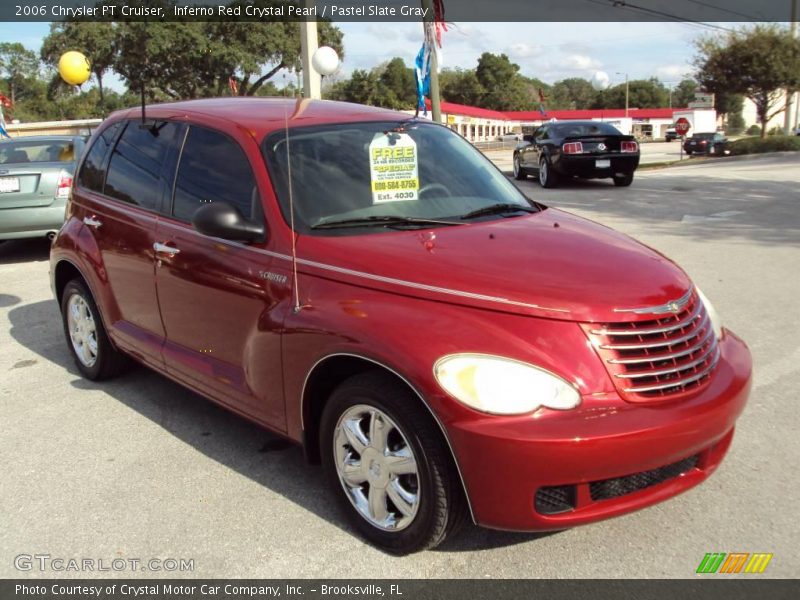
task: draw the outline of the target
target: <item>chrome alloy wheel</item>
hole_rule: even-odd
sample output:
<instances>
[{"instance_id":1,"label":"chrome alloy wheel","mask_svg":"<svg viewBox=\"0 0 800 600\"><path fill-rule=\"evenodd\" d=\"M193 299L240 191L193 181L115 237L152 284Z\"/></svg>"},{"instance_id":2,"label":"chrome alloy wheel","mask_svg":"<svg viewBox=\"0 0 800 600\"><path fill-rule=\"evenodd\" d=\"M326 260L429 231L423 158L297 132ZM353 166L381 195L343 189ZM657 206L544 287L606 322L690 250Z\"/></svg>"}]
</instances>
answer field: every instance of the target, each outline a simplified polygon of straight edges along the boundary
<instances>
[{"instance_id":1,"label":"chrome alloy wheel","mask_svg":"<svg viewBox=\"0 0 800 600\"><path fill-rule=\"evenodd\" d=\"M539 181L541 186L544 187L546 186L548 177L548 165L546 160L542 159L540 162L539 171Z\"/></svg>"},{"instance_id":2,"label":"chrome alloy wheel","mask_svg":"<svg viewBox=\"0 0 800 600\"><path fill-rule=\"evenodd\" d=\"M67 324L71 342L76 355L83 365L91 368L97 360L98 350L97 331L95 321L89 306L82 296L75 294L70 297L67 307Z\"/></svg>"},{"instance_id":3,"label":"chrome alloy wheel","mask_svg":"<svg viewBox=\"0 0 800 600\"><path fill-rule=\"evenodd\" d=\"M413 449L397 425L386 413L374 407L365 405L354 405L344 412L339 419L334 432L334 461L340 481L352 505L371 525L386 531L399 531L410 525L416 516L420 500L420 490L417 465Z\"/></svg>"}]
</instances>

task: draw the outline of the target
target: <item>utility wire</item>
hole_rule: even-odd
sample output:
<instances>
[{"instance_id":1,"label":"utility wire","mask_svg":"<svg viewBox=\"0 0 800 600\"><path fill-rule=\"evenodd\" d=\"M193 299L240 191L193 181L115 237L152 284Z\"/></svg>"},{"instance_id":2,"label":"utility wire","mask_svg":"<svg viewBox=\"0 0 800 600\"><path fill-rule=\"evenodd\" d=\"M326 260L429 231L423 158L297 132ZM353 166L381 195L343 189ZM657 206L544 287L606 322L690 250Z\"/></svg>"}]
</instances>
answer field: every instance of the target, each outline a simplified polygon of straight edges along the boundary
<instances>
[{"instance_id":1,"label":"utility wire","mask_svg":"<svg viewBox=\"0 0 800 600\"><path fill-rule=\"evenodd\" d=\"M671 21L679 22L717 30L732 32L733 30L725 27L708 23L690 20L684 17L649 8L629 3L624 0L584 0L584 1L611 8L622 8L647 14Z\"/></svg>"},{"instance_id":2,"label":"utility wire","mask_svg":"<svg viewBox=\"0 0 800 600\"><path fill-rule=\"evenodd\" d=\"M758 17L722 7L699 0L684 0L691 3L738 16L743 17L749 21L759 21L763 19Z\"/></svg>"}]
</instances>

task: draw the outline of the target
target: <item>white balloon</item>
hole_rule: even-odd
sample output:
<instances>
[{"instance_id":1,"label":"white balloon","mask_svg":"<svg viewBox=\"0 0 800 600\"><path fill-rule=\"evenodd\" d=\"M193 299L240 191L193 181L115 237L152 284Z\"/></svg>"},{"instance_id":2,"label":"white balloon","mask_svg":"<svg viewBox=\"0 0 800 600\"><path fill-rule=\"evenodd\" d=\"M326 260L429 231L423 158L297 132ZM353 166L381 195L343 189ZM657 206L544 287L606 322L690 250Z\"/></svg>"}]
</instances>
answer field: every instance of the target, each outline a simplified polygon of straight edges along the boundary
<instances>
[{"instance_id":1,"label":"white balloon","mask_svg":"<svg viewBox=\"0 0 800 600\"><path fill-rule=\"evenodd\" d=\"M339 68L339 58L337 52L332 48L328 46L322 46L315 51L312 57L312 67L321 75L325 76L333 74Z\"/></svg>"},{"instance_id":2,"label":"white balloon","mask_svg":"<svg viewBox=\"0 0 800 600\"><path fill-rule=\"evenodd\" d=\"M591 81L592 86L595 90L600 91L604 90L608 88L610 84L610 79L608 74L602 71L597 71L594 75Z\"/></svg>"}]
</instances>

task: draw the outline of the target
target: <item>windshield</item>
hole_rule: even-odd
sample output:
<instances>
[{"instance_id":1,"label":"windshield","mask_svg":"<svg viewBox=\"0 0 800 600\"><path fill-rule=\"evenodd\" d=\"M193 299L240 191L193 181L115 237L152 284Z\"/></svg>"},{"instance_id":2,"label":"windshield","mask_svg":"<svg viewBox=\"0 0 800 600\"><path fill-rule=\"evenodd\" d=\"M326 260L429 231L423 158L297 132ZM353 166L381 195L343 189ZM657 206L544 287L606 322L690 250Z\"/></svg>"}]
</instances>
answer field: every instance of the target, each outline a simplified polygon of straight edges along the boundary
<instances>
[{"instance_id":1,"label":"windshield","mask_svg":"<svg viewBox=\"0 0 800 600\"><path fill-rule=\"evenodd\" d=\"M35 141L5 142L0 145L0 164L52 162L71 162L75 160L74 146L71 141L50 140L42 141Z\"/></svg>"},{"instance_id":2,"label":"windshield","mask_svg":"<svg viewBox=\"0 0 800 600\"><path fill-rule=\"evenodd\" d=\"M289 223L289 171L291 176L296 231L318 235L334 234L334 224L343 225L338 234L364 234L389 226L434 227L466 223L462 218L499 219L537 210L538 206L530 201L486 158L468 142L447 128L422 121L409 121L350 123L289 129L288 135L288 163L286 131L275 132L264 139L263 150L284 217ZM476 215L478 210L503 204L500 209Z\"/></svg>"}]
</instances>

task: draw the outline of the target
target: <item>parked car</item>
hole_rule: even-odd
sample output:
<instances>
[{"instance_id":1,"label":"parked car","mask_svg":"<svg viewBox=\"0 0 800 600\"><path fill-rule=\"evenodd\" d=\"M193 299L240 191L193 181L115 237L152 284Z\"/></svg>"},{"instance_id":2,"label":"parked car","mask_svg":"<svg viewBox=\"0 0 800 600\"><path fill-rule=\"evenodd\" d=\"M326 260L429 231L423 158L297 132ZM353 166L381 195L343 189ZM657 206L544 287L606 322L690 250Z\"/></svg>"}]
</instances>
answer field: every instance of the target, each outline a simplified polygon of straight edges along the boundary
<instances>
[{"instance_id":1,"label":"parked car","mask_svg":"<svg viewBox=\"0 0 800 600\"><path fill-rule=\"evenodd\" d=\"M508 133L499 135L496 139L499 141L522 141L522 133L515 133L511 132L513 133Z\"/></svg>"},{"instance_id":2,"label":"parked car","mask_svg":"<svg viewBox=\"0 0 800 600\"><path fill-rule=\"evenodd\" d=\"M665 132L665 140L666 142L670 142L680 137L677 132L675 128L668 128Z\"/></svg>"},{"instance_id":3,"label":"parked car","mask_svg":"<svg viewBox=\"0 0 800 600\"><path fill-rule=\"evenodd\" d=\"M696 133L684 142L684 150L688 155L695 154L722 155L728 155L730 151L728 146L729 142L723 133L716 132L710 133Z\"/></svg>"},{"instance_id":4,"label":"parked car","mask_svg":"<svg viewBox=\"0 0 800 600\"><path fill-rule=\"evenodd\" d=\"M64 222L66 201L70 191L76 161L82 151L87 138L83 136L30 136L0 142L0 240L36 237L53 236Z\"/></svg>"},{"instance_id":5,"label":"parked car","mask_svg":"<svg viewBox=\"0 0 800 600\"><path fill-rule=\"evenodd\" d=\"M751 358L745 343L722 326L716 311L683 270L659 253L601 225L527 199L480 151L446 127L385 109L333 102L233 97L149 106L144 127L136 110L115 112L95 132L76 176L66 222L51 246L51 284L60 306L67 345L82 375L98 381L121 373L129 357L303 447L308 459L322 464L331 489L359 533L386 552L401 554L435 546L468 519L487 527L514 530L557 530L630 512L671 497L705 480L723 460L751 386Z\"/></svg>"},{"instance_id":6,"label":"parked car","mask_svg":"<svg viewBox=\"0 0 800 600\"><path fill-rule=\"evenodd\" d=\"M633 136L623 134L611 124L594 121L571 121L544 124L529 135L525 135L522 144L518 145L513 154L513 172L516 179L523 180L531 173L535 172L542 187L549 188L556 187L561 178L571 176L583 178L612 178L615 186L629 186L632 182L640 157L639 145Z\"/></svg>"}]
</instances>

